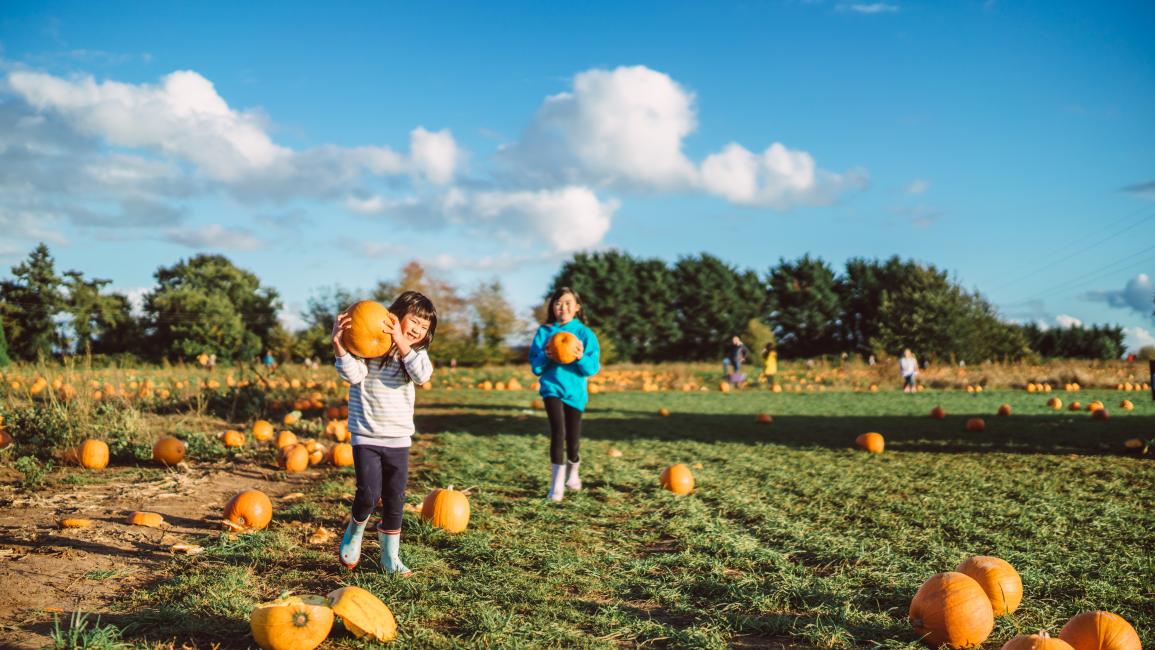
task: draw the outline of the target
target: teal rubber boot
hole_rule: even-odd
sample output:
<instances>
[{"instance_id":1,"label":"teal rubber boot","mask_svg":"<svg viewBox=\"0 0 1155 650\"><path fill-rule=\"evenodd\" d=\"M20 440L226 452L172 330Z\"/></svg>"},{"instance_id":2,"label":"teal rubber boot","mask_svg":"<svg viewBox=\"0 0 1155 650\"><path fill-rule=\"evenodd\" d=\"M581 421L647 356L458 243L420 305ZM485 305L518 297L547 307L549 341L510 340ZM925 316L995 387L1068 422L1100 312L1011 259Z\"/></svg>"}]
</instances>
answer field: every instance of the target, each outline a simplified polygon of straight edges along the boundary
<instances>
[{"instance_id":1,"label":"teal rubber boot","mask_svg":"<svg viewBox=\"0 0 1155 650\"><path fill-rule=\"evenodd\" d=\"M381 547L381 565L383 570L391 574L399 575L405 577L412 575L412 571L405 566L401 561L399 557L400 537L400 533L388 534L378 530L378 536Z\"/></svg>"},{"instance_id":2,"label":"teal rubber boot","mask_svg":"<svg viewBox=\"0 0 1155 650\"><path fill-rule=\"evenodd\" d=\"M339 556L340 561L346 568L353 569L357 564L361 554L361 546L364 532L368 521L368 516L364 522L356 522L351 516L340 545Z\"/></svg>"}]
</instances>

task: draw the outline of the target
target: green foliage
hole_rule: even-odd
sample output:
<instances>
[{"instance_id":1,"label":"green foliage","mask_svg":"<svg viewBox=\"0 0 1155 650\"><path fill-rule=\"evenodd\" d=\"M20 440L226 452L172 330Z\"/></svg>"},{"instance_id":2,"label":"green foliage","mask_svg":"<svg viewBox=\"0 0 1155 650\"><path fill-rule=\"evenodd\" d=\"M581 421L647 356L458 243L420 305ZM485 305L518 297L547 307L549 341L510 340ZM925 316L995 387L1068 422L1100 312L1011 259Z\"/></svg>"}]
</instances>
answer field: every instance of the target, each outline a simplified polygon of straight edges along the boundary
<instances>
[{"instance_id":1,"label":"green foliage","mask_svg":"<svg viewBox=\"0 0 1155 650\"><path fill-rule=\"evenodd\" d=\"M142 320L132 314L132 307L128 298L121 294L114 293L100 296L100 305L93 318L92 325L96 338L91 345L91 350L94 354L115 355L133 355L140 358L151 356L145 344L147 340L145 324Z\"/></svg>"},{"instance_id":2,"label":"green foliage","mask_svg":"<svg viewBox=\"0 0 1155 650\"><path fill-rule=\"evenodd\" d=\"M772 328L759 319L754 318L748 322L745 330L741 335L742 340L750 349L753 356L760 361L763 358L762 353L767 344L776 344L776 339Z\"/></svg>"},{"instance_id":3,"label":"green foliage","mask_svg":"<svg viewBox=\"0 0 1155 650\"><path fill-rule=\"evenodd\" d=\"M77 353L91 353L94 340L101 336L103 329L115 326L117 319L123 317L119 296L102 294L100 290L112 281L105 279L86 280L79 271L67 271L64 286L68 296L63 310L71 317L71 327L75 337L68 347Z\"/></svg>"},{"instance_id":4,"label":"green foliage","mask_svg":"<svg viewBox=\"0 0 1155 650\"><path fill-rule=\"evenodd\" d=\"M99 616L93 621L89 619L88 615L78 610L72 613L67 627L62 629L58 615L54 615L54 621L51 636L54 650L127 650L133 646L121 640L121 631L114 625L101 625Z\"/></svg>"},{"instance_id":5,"label":"green foliage","mask_svg":"<svg viewBox=\"0 0 1155 650\"><path fill-rule=\"evenodd\" d=\"M192 358L201 353L217 354L221 361L232 359L252 359L261 353L272 329L277 325L277 311L280 307L280 301L274 288L262 287L256 275L235 266L224 256L201 254L170 267L162 267L155 273L158 287L145 298L146 308L154 332L153 342L158 353L169 358Z\"/></svg>"},{"instance_id":6,"label":"green foliage","mask_svg":"<svg viewBox=\"0 0 1155 650\"><path fill-rule=\"evenodd\" d=\"M836 277L830 266L823 260L806 255L792 263L783 260L770 271L767 281L770 291L772 311L770 315L783 356L814 356L833 353L839 351L838 329L842 314L842 306L837 289Z\"/></svg>"},{"instance_id":7,"label":"green foliage","mask_svg":"<svg viewBox=\"0 0 1155 650\"><path fill-rule=\"evenodd\" d=\"M671 346L678 358L696 360L721 358L723 347L746 327L750 320L762 314L765 301L765 290L754 271L741 272L714 256L703 254L697 257L681 258L672 268L677 308L675 321L679 335Z\"/></svg>"},{"instance_id":8,"label":"green foliage","mask_svg":"<svg viewBox=\"0 0 1155 650\"><path fill-rule=\"evenodd\" d=\"M243 386L234 386L222 391L207 391L206 412L231 422L247 421L259 418L265 412L267 405L266 391L255 384L251 384Z\"/></svg>"},{"instance_id":9,"label":"green foliage","mask_svg":"<svg viewBox=\"0 0 1155 650\"><path fill-rule=\"evenodd\" d=\"M11 268L12 279L0 282L0 303L5 328L9 336L9 352L16 358L29 361L50 357L54 351L62 342L54 320L64 305L64 298L61 292L61 279L56 273L53 260L46 245L40 243L30 254L27 260Z\"/></svg>"},{"instance_id":10,"label":"green foliage","mask_svg":"<svg viewBox=\"0 0 1155 650\"><path fill-rule=\"evenodd\" d=\"M1148 345L1140 348L1136 354L1136 358L1142 360L1155 360L1155 345Z\"/></svg>"},{"instance_id":11,"label":"green foliage","mask_svg":"<svg viewBox=\"0 0 1155 650\"><path fill-rule=\"evenodd\" d=\"M20 482L21 490L32 491L43 487L46 478L53 468L53 464L51 460L43 462L32 454L18 457L13 464L14 468L22 473L23 477Z\"/></svg>"},{"instance_id":12,"label":"green foliage","mask_svg":"<svg viewBox=\"0 0 1155 650\"><path fill-rule=\"evenodd\" d=\"M1022 327L1021 331L1029 342L1031 348L1045 357L1055 357L1097 359L1119 359L1125 349L1123 328L1119 326L1075 326L1067 328L1052 328L1044 330L1033 323Z\"/></svg>"},{"instance_id":13,"label":"green foliage","mask_svg":"<svg viewBox=\"0 0 1155 650\"><path fill-rule=\"evenodd\" d=\"M54 403L45 403L28 406L15 407L5 413L5 426L12 435L19 450L42 459L49 459L59 451L74 444L78 441L73 431L77 420L65 405Z\"/></svg>"},{"instance_id":14,"label":"green foliage","mask_svg":"<svg viewBox=\"0 0 1155 650\"><path fill-rule=\"evenodd\" d=\"M0 368L9 366L12 362L8 352L8 345L4 327L3 318L0 318Z\"/></svg>"},{"instance_id":15,"label":"green foliage","mask_svg":"<svg viewBox=\"0 0 1155 650\"><path fill-rule=\"evenodd\" d=\"M139 462L152 459L151 442L141 425L139 413L135 408L119 400L107 400L94 405L91 415L92 426L109 447L110 459L117 462Z\"/></svg>"}]
</instances>

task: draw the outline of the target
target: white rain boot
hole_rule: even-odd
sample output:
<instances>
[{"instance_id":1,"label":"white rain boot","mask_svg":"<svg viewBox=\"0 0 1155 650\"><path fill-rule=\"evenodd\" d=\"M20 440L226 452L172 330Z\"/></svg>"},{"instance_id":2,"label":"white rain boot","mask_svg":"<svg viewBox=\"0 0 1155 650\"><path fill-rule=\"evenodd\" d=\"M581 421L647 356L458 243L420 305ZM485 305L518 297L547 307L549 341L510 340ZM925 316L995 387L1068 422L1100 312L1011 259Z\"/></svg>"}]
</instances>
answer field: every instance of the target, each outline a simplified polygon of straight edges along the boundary
<instances>
[{"instance_id":1,"label":"white rain boot","mask_svg":"<svg viewBox=\"0 0 1155 650\"><path fill-rule=\"evenodd\" d=\"M360 558L362 539L369 517L367 516L364 522L358 522L351 516L342 540L339 551L339 558L341 563L347 568L352 568L356 566Z\"/></svg>"},{"instance_id":2,"label":"white rain boot","mask_svg":"<svg viewBox=\"0 0 1155 650\"><path fill-rule=\"evenodd\" d=\"M548 499L557 502L563 501L565 488L565 472L566 466L561 464L551 464L551 479Z\"/></svg>"},{"instance_id":3,"label":"white rain boot","mask_svg":"<svg viewBox=\"0 0 1155 650\"><path fill-rule=\"evenodd\" d=\"M580 491L582 488L582 482L579 474L580 461L575 461L567 462L567 477L565 483L565 488L572 491Z\"/></svg>"},{"instance_id":4,"label":"white rain boot","mask_svg":"<svg viewBox=\"0 0 1155 650\"><path fill-rule=\"evenodd\" d=\"M386 572L404 577L409 577L412 573L401 561L399 557L400 533L388 534L378 529L378 537L381 548L381 566Z\"/></svg>"}]
</instances>

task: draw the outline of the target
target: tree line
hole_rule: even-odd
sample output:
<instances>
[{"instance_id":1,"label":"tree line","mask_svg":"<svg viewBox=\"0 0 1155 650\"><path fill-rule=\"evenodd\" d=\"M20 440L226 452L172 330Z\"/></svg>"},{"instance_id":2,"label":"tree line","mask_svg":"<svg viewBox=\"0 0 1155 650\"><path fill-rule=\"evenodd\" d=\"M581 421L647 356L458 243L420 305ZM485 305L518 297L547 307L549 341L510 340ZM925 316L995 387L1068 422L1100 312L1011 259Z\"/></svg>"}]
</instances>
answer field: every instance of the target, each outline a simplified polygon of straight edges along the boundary
<instances>
[{"instance_id":1,"label":"tree line","mask_svg":"<svg viewBox=\"0 0 1155 650\"><path fill-rule=\"evenodd\" d=\"M790 261L783 259L763 273L737 268L710 254L685 257L673 263L611 251L575 254L553 277L546 295L562 285L572 287L583 297L585 320L598 331L607 360L652 361L717 359L725 342L738 333L756 351L773 340L783 358L828 355L896 355L908 347L931 360L1018 360L1029 356L1118 359L1123 351L1123 328L1111 325L1049 329L1003 322L991 304L977 292L966 290L945 271L911 260L853 258L838 273L827 261L808 255ZM420 290L431 298L439 311L438 337L431 351L437 361L471 364L519 359L519 345L532 320L544 320L544 302L533 315L519 316L504 295L502 284L497 278L464 291L415 262L406 263L395 280L383 280L369 288L324 287L314 292L300 316L305 328L290 332L277 319L283 303L277 291L221 255L200 254L155 271L155 286L143 296L138 314L126 295L108 291L109 279L87 278L79 271L58 272L48 247L41 243L0 282L0 366L10 358L28 361L65 354L126 355L149 361L192 359L203 353L216 355L220 362L254 359L268 349L279 359L328 359L334 314L363 297L388 304L404 289Z\"/></svg>"},{"instance_id":2,"label":"tree line","mask_svg":"<svg viewBox=\"0 0 1155 650\"><path fill-rule=\"evenodd\" d=\"M671 264L655 259L643 259L618 251L579 253L562 265L549 290L568 285L583 297L586 319L620 358L637 361L718 359L723 343L740 334L757 353L765 342L774 341L782 358L829 355L896 356L908 347L921 357L942 361L1018 360L1032 356L1117 359L1124 351L1123 327L1111 325L1050 329L1004 322L983 295L964 288L944 270L911 260L852 258L839 273L825 260L807 255L794 260L783 259L763 273L734 267L711 254L684 257Z\"/></svg>"}]
</instances>

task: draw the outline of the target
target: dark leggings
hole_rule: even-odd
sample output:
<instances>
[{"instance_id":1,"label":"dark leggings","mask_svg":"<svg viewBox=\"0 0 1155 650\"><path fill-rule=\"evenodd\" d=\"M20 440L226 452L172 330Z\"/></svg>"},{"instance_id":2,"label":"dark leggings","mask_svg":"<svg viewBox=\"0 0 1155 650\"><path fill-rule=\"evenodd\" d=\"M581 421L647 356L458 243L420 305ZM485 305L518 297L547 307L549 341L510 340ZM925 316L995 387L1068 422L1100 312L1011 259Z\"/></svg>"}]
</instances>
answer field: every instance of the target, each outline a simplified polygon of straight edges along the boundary
<instances>
[{"instance_id":1,"label":"dark leggings","mask_svg":"<svg viewBox=\"0 0 1155 650\"><path fill-rule=\"evenodd\" d=\"M382 519L378 529L389 533L400 532L405 497L409 452L409 447L394 448L369 445L355 445L353 449L357 488L352 510L354 520L365 522L375 508L378 498L382 499Z\"/></svg>"},{"instance_id":2,"label":"dark leggings","mask_svg":"<svg viewBox=\"0 0 1155 650\"><path fill-rule=\"evenodd\" d=\"M579 454L582 411L563 403L558 397L545 397L544 401L551 428L551 444L550 451L551 463L559 465L565 463L567 456L570 462L576 462L580 461Z\"/></svg>"}]
</instances>

